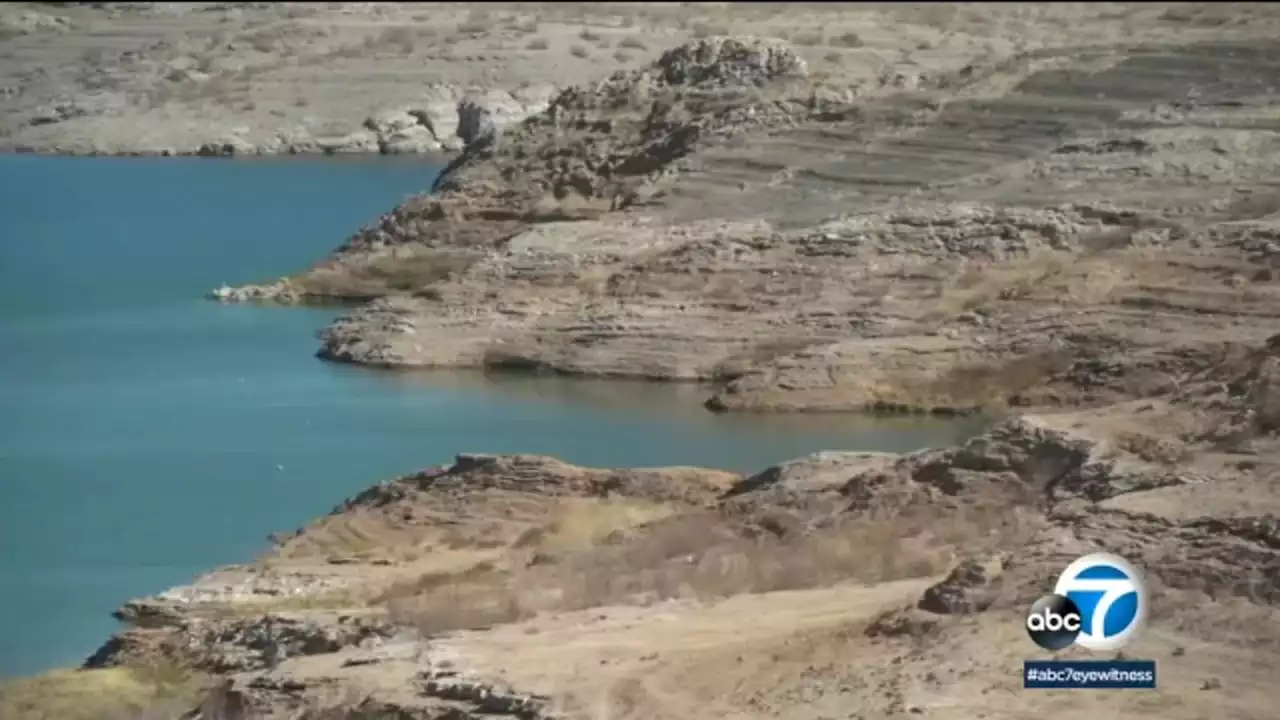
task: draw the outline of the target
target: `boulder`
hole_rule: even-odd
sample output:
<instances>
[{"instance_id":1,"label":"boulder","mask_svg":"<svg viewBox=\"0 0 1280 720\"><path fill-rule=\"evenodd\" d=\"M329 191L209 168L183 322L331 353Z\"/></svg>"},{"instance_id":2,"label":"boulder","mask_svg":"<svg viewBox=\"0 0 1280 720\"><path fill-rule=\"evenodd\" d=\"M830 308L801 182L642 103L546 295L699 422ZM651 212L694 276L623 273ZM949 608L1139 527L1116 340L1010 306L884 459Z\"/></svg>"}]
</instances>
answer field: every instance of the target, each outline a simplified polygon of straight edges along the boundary
<instances>
[{"instance_id":1,"label":"boulder","mask_svg":"<svg viewBox=\"0 0 1280 720\"><path fill-rule=\"evenodd\" d=\"M68 18L61 16L35 12L26 12L21 14L7 15L0 18L0 28L13 34L25 35L43 33L53 33L62 34L71 30L72 24Z\"/></svg>"},{"instance_id":2,"label":"boulder","mask_svg":"<svg viewBox=\"0 0 1280 720\"><path fill-rule=\"evenodd\" d=\"M494 90L469 95L459 102L457 111L458 121L457 134L465 144L487 142L497 138L503 127L521 122L532 115L543 112L548 106L555 92L552 86L542 86L521 89L513 92Z\"/></svg>"},{"instance_id":3,"label":"boulder","mask_svg":"<svg viewBox=\"0 0 1280 720\"><path fill-rule=\"evenodd\" d=\"M493 142L497 139L499 127L495 119L495 105L491 103L493 97L483 96L474 96L465 99L459 103L457 110L458 120L457 135L465 145L481 145ZM510 103L515 103L514 99L510 99Z\"/></svg>"},{"instance_id":4,"label":"boulder","mask_svg":"<svg viewBox=\"0 0 1280 720\"><path fill-rule=\"evenodd\" d=\"M219 156L251 155L257 153L257 146L240 136L230 135L216 141L202 144L197 151L196 155L210 157Z\"/></svg>"},{"instance_id":5,"label":"boulder","mask_svg":"<svg viewBox=\"0 0 1280 720\"><path fill-rule=\"evenodd\" d=\"M441 143L456 136L458 127L458 104L461 94L457 88L447 85L438 85L429 88L422 99L411 106L408 112L417 119L418 124L427 126Z\"/></svg>"},{"instance_id":6,"label":"boulder","mask_svg":"<svg viewBox=\"0 0 1280 720\"><path fill-rule=\"evenodd\" d=\"M439 151L441 147L435 136L429 128L423 125L414 125L389 134L381 139L380 144L381 151L386 154L410 154Z\"/></svg>"},{"instance_id":7,"label":"boulder","mask_svg":"<svg viewBox=\"0 0 1280 720\"><path fill-rule=\"evenodd\" d=\"M992 605L996 598L996 591L993 585L1003 572L1006 560L1001 554L987 557L969 558L958 564L945 579L927 589L917 605L919 609L938 614L970 614L984 611Z\"/></svg>"},{"instance_id":8,"label":"boulder","mask_svg":"<svg viewBox=\"0 0 1280 720\"><path fill-rule=\"evenodd\" d=\"M306 128L301 126L290 127L278 132L272 148L275 152L294 154L310 154L321 150L318 142Z\"/></svg>"},{"instance_id":9,"label":"boulder","mask_svg":"<svg viewBox=\"0 0 1280 720\"><path fill-rule=\"evenodd\" d=\"M807 75L807 63L783 42L757 39L743 39L728 37L712 37L676 47L664 53L655 65L667 85L727 87L732 86L762 86L782 77L802 78Z\"/></svg>"},{"instance_id":10,"label":"boulder","mask_svg":"<svg viewBox=\"0 0 1280 720\"><path fill-rule=\"evenodd\" d=\"M526 116L541 113L547 108L552 100L559 93L559 88L553 85L534 85L513 90L511 94L514 99L523 105Z\"/></svg>"},{"instance_id":11,"label":"boulder","mask_svg":"<svg viewBox=\"0 0 1280 720\"><path fill-rule=\"evenodd\" d=\"M34 126L54 124L85 115L84 109L73 103L58 103L38 108L29 119L28 124Z\"/></svg>"},{"instance_id":12,"label":"boulder","mask_svg":"<svg viewBox=\"0 0 1280 720\"><path fill-rule=\"evenodd\" d=\"M381 136L389 135L420 124L418 118L403 109L382 111L366 119L364 123L365 127Z\"/></svg>"},{"instance_id":13,"label":"boulder","mask_svg":"<svg viewBox=\"0 0 1280 720\"><path fill-rule=\"evenodd\" d=\"M375 153L381 151L379 139L376 133L367 129L360 129L342 136L321 138L317 140L317 144L321 151L327 154L365 153Z\"/></svg>"}]
</instances>

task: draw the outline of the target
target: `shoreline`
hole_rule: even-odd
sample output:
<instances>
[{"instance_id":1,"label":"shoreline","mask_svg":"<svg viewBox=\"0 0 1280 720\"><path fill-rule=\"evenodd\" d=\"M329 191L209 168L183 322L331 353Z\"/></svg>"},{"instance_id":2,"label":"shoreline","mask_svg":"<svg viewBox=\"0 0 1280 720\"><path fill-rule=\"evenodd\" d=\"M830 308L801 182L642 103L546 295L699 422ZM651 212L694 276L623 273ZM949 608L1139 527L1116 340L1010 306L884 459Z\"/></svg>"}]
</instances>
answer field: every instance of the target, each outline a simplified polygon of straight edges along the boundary
<instances>
[{"instance_id":1,"label":"shoreline","mask_svg":"<svg viewBox=\"0 0 1280 720\"><path fill-rule=\"evenodd\" d=\"M88 153L64 152L53 150L26 150L0 149L0 157L13 156L88 158L134 158L145 159L168 158L196 158L214 161L233 161L247 163L262 161L285 161L368 162L372 160L391 163L416 163L435 164L443 167L458 156L458 152L433 151L409 154L399 153L364 152L356 153L292 152L219 155L201 154L197 152L167 153L141 150L131 151Z\"/></svg>"},{"instance_id":2,"label":"shoreline","mask_svg":"<svg viewBox=\"0 0 1280 720\"><path fill-rule=\"evenodd\" d=\"M881 64L870 79L801 54L802 43L718 33L668 46L653 62L564 90L520 123L481 122L433 188L374 219L325 259L287 279L213 292L219 302L297 302L336 297L373 298L339 317L320 337L326 358L379 368L535 368L565 375L715 383L708 404L726 412L859 412L869 407L1002 413L1008 417L960 444L908 453L822 451L744 476L702 468L585 468L545 456L472 454L371 486L295 532L280 534L264 557L127 604L120 613L133 623L86 663L97 671L168 664L211 686L198 719L231 705L275 719L302 711L395 712L425 716L587 717L604 703L631 719L684 713L695 703L713 718L789 714L819 705L841 715L923 712L948 720L1008 712L1007 696L1022 687L1006 669L1032 651L1025 636L1009 631L1073 557L1104 549L1135 563L1161 595L1160 613L1131 652L1160 661L1163 687L1155 700L1107 698L1079 710L1091 717L1267 717L1272 689L1268 661L1280 656L1280 324L1280 201L1269 187L1280 157L1268 113L1280 103L1269 86L1280 59L1264 38L1280 17L1255 7L1248 23L1218 23L1213 10L1132 5L1116 10L1037 8L1013 35L1002 22L982 26L989 55L945 53L944 30L996 8L950 8L947 23L921 19L910 63ZM842 53L893 16L849 12L859 30ZM1017 695L1027 715L1061 712L1054 698ZM1223 679L1217 667L1247 668Z\"/></svg>"}]
</instances>

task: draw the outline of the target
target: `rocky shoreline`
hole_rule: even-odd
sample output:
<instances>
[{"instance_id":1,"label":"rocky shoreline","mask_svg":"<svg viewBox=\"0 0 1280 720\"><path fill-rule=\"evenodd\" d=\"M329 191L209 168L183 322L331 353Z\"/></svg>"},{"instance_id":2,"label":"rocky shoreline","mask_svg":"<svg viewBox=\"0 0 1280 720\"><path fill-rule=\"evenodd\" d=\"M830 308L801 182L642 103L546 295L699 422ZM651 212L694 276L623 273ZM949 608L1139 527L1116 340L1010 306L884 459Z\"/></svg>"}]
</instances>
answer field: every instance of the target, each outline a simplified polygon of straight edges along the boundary
<instances>
[{"instance_id":1,"label":"rocky shoreline","mask_svg":"<svg viewBox=\"0 0 1280 720\"><path fill-rule=\"evenodd\" d=\"M445 86L434 88L418 104L382 111L365 119L360 126L342 134L317 137L303 125L269 134L244 130L219 133L216 139L185 146L126 145L105 147L91 143L41 145L15 144L7 149L18 154L46 154L96 156L196 156L207 157L301 155L351 155L356 154L413 155L455 153L480 136L543 111L555 89L549 86L516 91L468 89Z\"/></svg>"},{"instance_id":2,"label":"rocky shoreline","mask_svg":"<svg viewBox=\"0 0 1280 720\"><path fill-rule=\"evenodd\" d=\"M607 42L618 42L618 50L595 58L569 41L580 30L556 11L534 7L508 14L441 4L365 3L12 3L0 11L0 152L81 155L181 156L453 153L467 141L467 113L458 132L459 103L484 107L500 125L540 112L558 88L647 53L653 32L639 29L608 39L584 30L599 53Z\"/></svg>"},{"instance_id":3,"label":"rocky shoreline","mask_svg":"<svg viewBox=\"0 0 1280 720\"><path fill-rule=\"evenodd\" d=\"M1132 652L1157 659L1172 679L1162 689L1161 714L1188 703L1187 717L1225 701L1247 718L1266 715L1256 703L1267 671L1261 669L1227 680L1234 697L1196 695L1219 661L1237 652L1270 658L1280 589L1280 494L1275 493L1275 442L1249 430L1260 453L1219 459L1153 454L1114 426L1122 416L1115 410L1092 416L1024 417L999 424L957 447L904 454L826 452L744 476L697 468L585 469L545 457L471 455L372 487L292 534L252 564L221 569L185 586L127 604L121 614L135 626L112 639L85 664L96 672L166 659L216 679L190 718L257 717L355 717L383 713L416 718L579 717L603 697L619 703L627 677L661 676L669 693L706 680L693 669L718 655L777 653L794 639L806 645L797 658L783 653L757 671L770 674L798 663L809 674L776 687L753 679L760 705L778 713L803 707L787 694L818 677L822 701L894 714L927 704L940 671L952 676L945 691L971 714L995 709L987 693L1010 682L1000 669L1029 653L1024 636L996 630L1014 623L1060 567L1090 548L1116 552L1140 564L1162 601L1151 632ZM1130 428L1213 414L1217 377L1199 377L1180 400L1130 416ZM902 667L894 684L847 689L876 661ZM334 540L356 533L372 539L370 555L336 556ZM1203 622L1221 616L1253 618L1248 640ZM1272 348L1239 365L1240 381L1277 362ZM646 714L686 701L657 691L636 701ZM823 647L863 659L814 670ZM1126 702L1116 716L1142 715L1142 704Z\"/></svg>"},{"instance_id":4,"label":"rocky shoreline","mask_svg":"<svg viewBox=\"0 0 1280 720\"><path fill-rule=\"evenodd\" d=\"M986 414L993 424L961 445L904 454L824 452L743 477L715 470L583 468L542 456L470 455L373 486L301 529L278 536L263 557L125 606L119 615L132 624L89 659L87 674L178 668L197 688L174 714L190 718L561 718L748 717L1162 717L1271 717L1280 623L1280 197L1277 193L1276 13L1254 6L1223 17L1207 6L1113 6L1027 13L1005 52L948 55L880 66L871 76L821 70L787 41L715 34L671 45L649 62L568 86L520 121L467 99L452 109L462 147L431 190L378 217L326 258L290 277L210 293L216 301L356 304L321 335L322 358L388 368L459 367L713 383L707 409L724 412L851 412L871 409ZM1123 653L1160 662L1159 692L1087 697L1024 693L1012 666L1036 654L1019 627L1027 606L1076 555L1111 550L1142 568L1156 601L1148 631ZM407 105L369 128L382 138L448 122ZM953 16L932 26L979 33Z\"/></svg>"}]
</instances>

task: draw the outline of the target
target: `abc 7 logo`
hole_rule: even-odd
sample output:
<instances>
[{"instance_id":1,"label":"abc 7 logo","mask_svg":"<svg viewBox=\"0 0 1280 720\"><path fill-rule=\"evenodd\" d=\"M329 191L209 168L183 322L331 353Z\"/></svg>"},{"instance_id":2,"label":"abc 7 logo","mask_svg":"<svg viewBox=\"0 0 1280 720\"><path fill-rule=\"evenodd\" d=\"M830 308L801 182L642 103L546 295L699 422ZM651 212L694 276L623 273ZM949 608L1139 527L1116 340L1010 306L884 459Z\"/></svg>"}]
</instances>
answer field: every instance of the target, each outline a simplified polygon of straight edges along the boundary
<instances>
[{"instance_id":1,"label":"abc 7 logo","mask_svg":"<svg viewBox=\"0 0 1280 720\"><path fill-rule=\"evenodd\" d=\"M1053 594L1042 596L1029 608L1025 625L1030 638L1044 650L1058 651L1076 644L1093 651L1117 650L1131 642L1144 625L1148 603L1144 584L1138 571L1126 561L1113 555L1098 553L1075 560L1059 577Z\"/></svg>"}]
</instances>

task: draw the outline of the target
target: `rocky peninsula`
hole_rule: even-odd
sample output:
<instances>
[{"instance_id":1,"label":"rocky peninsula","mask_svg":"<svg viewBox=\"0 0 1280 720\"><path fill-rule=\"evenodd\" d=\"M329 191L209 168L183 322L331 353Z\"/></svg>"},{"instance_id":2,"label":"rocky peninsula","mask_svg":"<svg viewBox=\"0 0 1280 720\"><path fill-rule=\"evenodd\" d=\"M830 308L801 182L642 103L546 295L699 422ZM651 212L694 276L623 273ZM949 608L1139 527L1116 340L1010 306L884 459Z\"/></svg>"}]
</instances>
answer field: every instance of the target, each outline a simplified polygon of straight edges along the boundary
<instances>
[{"instance_id":1,"label":"rocky peninsula","mask_svg":"<svg viewBox=\"0 0 1280 720\"><path fill-rule=\"evenodd\" d=\"M861 23L857 50L891 43L872 30L895 18L894 53L872 72L806 56L807 38L705 33L628 68L559 90L541 111L510 123L480 104L459 105L454 122L475 128L432 189L377 218L316 265L290 277L212 293L219 302L337 302L357 305L323 333L319 354L333 360L387 368L462 367L707 383L706 407L717 412L930 412L986 414L988 429L961 445L906 454L823 452L743 477L710 469L587 469L542 456L469 455L371 487L300 530L277 536L264 556L121 608L128 628L89 659L77 679L125 676L186 718L629 718L686 717L1172 718L1273 717L1280 638L1280 193L1276 191L1280 14L1265 5L1103 4L921 10L806 8L796 16L828 18L823 44L842 23ZM1149 629L1123 653L1159 662L1159 690L1147 693L1024 693L1018 663L1036 655L1020 626L1027 606L1076 555L1105 548L1142 567L1154 597Z\"/></svg>"}]
</instances>

